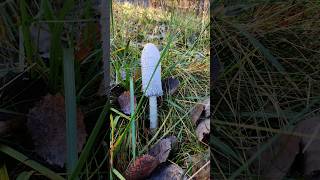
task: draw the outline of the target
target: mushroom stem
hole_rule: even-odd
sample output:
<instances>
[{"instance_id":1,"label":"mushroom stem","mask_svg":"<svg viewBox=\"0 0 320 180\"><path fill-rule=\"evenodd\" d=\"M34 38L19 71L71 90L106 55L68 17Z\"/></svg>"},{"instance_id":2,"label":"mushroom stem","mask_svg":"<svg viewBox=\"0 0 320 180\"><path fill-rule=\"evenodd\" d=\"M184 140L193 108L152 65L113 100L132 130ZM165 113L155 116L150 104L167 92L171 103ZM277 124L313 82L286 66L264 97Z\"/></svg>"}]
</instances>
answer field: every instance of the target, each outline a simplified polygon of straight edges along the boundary
<instances>
[{"instance_id":1,"label":"mushroom stem","mask_svg":"<svg viewBox=\"0 0 320 180\"><path fill-rule=\"evenodd\" d=\"M157 118L158 114L157 113L157 97L155 96L150 96L149 99L150 115L150 128L152 131L156 129L158 125Z\"/></svg>"}]
</instances>

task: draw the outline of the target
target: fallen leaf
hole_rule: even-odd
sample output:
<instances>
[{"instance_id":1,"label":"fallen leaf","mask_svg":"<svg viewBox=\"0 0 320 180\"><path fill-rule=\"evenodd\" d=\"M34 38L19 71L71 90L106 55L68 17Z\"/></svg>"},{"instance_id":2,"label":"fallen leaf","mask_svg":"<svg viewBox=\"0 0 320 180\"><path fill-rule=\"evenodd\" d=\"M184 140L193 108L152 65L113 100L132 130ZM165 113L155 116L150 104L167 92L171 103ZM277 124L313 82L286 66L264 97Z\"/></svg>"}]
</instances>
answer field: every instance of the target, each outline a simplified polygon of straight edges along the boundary
<instances>
[{"instance_id":1,"label":"fallen leaf","mask_svg":"<svg viewBox=\"0 0 320 180\"><path fill-rule=\"evenodd\" d=\"M122 93L118 98L119 99L117 99L121 109L121 111L127 115L128 115L132 114L130 112L130 92L128 91L126 91ZM136 99L134 96L134 108L136 108Z\"/></svg>"},{"instance_id":2,"label":"fallen leaf","mask_svg":"<svg viewBox=\"0 0 320 180\"><path fill-rule=\"evenodd\" d=\"M41 157L46 160L49 164L58 166L63 167L66 160L66 127L65 106L64 97L60 95L47 95L31 109L28 114L27 127L30 134L34 143L35 152ZM87 135L85 129L85 125L83 121L83 115L79 108L77 111L77 132L78 142L77 144L78 152L80 152L85 142Z\"/></svg>"},{"instance_id":3,"label":"fallen leaf","mask_svg":"<svg viewBox=\"0 0 320 180\"><path fill-rule=\"evenodd\" d=\"M198 124L200 120L202 115L203 115L203 111L205 111L204 116L205 118L209 118L210 116L210 97L209 97L202 102L201 103L197 103L191 111L191 116L192 122L196 125Z\"/></svg>"},{"instance_id":4,"label":"fallen leaf","mask_svg":"<svg viewBox=\"0 0 320 180\"><path fill-rule=\"evenodd\" d=\"M162 163L159 167L158 166L154 172L152 172L152 173L148 179L149 180L186 180L187 178L184 174L184 173L183 169L179 166L175 164L170 164Z\"/></svg>"},{"instance_id":5,"label":"fallen leaf","mask_svg":"<svg viewBox=\"0 0 320 180\"><path fill-rule=\"evenodd\" d=\"M126 179L131 180L137 180L144 179L149 176L152 172L160 163L156 158L150 155L146 154L138 158L132 163L129 166L126 172Z\"/></svg>"},{"instance_id":6,"label":"fallen leaf","mask_svg":"<svg viewBox=\"0 0 320 180\"><path fill-rule=\"evenodd\" d=\"M163 80L162 81L162 86L164 94L173 95L177 90L180 84L180 81L177 79L173 77L169 77Z\"/></svg>"},{"instance_id":7,"label":"fallen leaf","mask_svg":"<svg viewBox=\"0 0 320 180\"><path fill-rule=\"evenodd\" d=\"M161 163L166 161L174 144L175 144L177 140L175 136L172 136L165 138L160 141L160 142L155 145L149 150L148 154L154 157Z\"/></svg>"},{"instance_id":8,"label":"fallen leaf","mask_svg":"<svg viewBox=\"0 0 320 180\"><path fill-rule=\"evenodd\" d=\"M191 118L193 123L196 124L197 124L198 121L204 109L204 106L202 104L198 104L192 109L191 114Z\"/></svg>"},{"instance_id":9,"label":"fallen leaf","mask_svg":"<svg viewBox=\"0 0 320 180\"><path fill-rule=\"evenodd\" d=\"M196 129L196 133L199 141L202 141L204 138L204 136L209 134L210 132L210 119L205 119L205 120L200 122Z\"/></svg>"}]
</instances>

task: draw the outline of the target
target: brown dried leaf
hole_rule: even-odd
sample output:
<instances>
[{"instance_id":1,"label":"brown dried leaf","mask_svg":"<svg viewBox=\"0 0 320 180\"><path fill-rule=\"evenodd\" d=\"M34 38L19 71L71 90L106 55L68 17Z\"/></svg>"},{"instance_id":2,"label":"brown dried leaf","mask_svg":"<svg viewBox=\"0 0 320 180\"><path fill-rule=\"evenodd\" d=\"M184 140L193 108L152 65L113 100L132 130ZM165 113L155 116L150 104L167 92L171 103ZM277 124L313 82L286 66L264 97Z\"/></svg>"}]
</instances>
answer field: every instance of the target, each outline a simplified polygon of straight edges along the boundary
<instances>
[{"instance_id":1,"label":"brown dried leaf","mask_svg":"<svg viewBox=\"0 0 320 180\"><path fill-rule=\"evenodd\" d=\"M42 100L35 105L35 107L30 110L28 115L27 126L28 130L31 135L35 148L35 152L40 156L45 159L48 163L62 167L66 160L66 127L65 108L64 97L60 95L46 95ZM85 142L87 135L85 129L85 125L83 121L83 115L79 108L77 111L77 122L78 152L80 152Z\"/></svg>"},{"instance_id":2,"label":"brown dried leaf","mask_svg":"<svg viewBox=\"0 0 320 180\"><path fill-rule=\"evenodd\" d=\"M177 90L180 84L180 81L177 79L173 77L169 77L163 80L162 81L162 86L164 94L173 95Z\"/></svg>"},{"instance_id":3,"label":"brown dried leaf","mask_svg":"<svg viewBox=\"0 0 320 180\"><path fill-rule=\"evenodd\" d=\"M179 166L175 164L168 164L170 165L164 164L162 164L153 172L152 173L148 179L149 180L186 180L187 178L184 174L183 169Z\"/></svg>"},{"instance_id":4,"label":"brown dried leaf","mask_svg":"<svg viewBox=\"0 0 320 180\"><path fill-rule=\"evenodd\" d=\"M128 115L132 114L130 112L130 92L128 91L126 91L122 93L118 98L119 99L117 99L121 109L121 111L127 115ZM136 108L136 99L134 96L134 108Z\"/></svg>"},{"instance_id":5,"label":"brown dried leaf","mask_svg":"<svg viewBox=\"0 0 320 180\"><path fill-rule=\"evenodd\" d=\"M193 122L195 125L199 123L199 119L200 120L202 116L204 116L204 118L209 118L210 116L210 97L209 97L202 102L200 103L197 103L194 107L191 112L191 118ZM204 112L205 110L205 114L203 115L203 110Z\"/></svg>"},{"instance_id":6,"label":"brown dried leaf","mask_svg":"<svg viewBox=\"0 0 320 180\"><path fill-rule=\"evenodd\" d=\"M200 122L196 129L196 133L199 141L202 141L205 135L208 135L210 132L210 119L205 119L205 120Z\"/></svg>"},{"instance_id":7,"label":"brown dried leaf","mask_svg":"<svg viewBox=\"0 0 320 180\"><path fill-rule=\"evenodd\" d=\"M144 179L149 176L152 172L160 163L156 158L150 155L146 154L138 158L132 163L129 166L126 172L126 179L131 180L137 180Z\"/></svg>"},{"instance_id":8,"label":"brown dried leaf","mask_svg":"<svg viewBox=\"0 0 320 180\"><path fill-rule=\"evenodd\" d=\"M192 109L191 114L192 121L194 124L198 124L197 123L204 109L204 106L202 104L198 104Z\"/></svg>"},{"instance_id":9,"label":"brown dried leaf","mask_svg":"<svg viewBox=\"0 0 320 180\"><path fill-rule=\"evenodd\" d=\"M149 150L148 154L154 157L161 163L166 161L169 155L172 148L176 141L176 137L175 136L171 136L166 138L165 138L160 141L160 142L155 145Z\"/></svg>"}]
</instances>

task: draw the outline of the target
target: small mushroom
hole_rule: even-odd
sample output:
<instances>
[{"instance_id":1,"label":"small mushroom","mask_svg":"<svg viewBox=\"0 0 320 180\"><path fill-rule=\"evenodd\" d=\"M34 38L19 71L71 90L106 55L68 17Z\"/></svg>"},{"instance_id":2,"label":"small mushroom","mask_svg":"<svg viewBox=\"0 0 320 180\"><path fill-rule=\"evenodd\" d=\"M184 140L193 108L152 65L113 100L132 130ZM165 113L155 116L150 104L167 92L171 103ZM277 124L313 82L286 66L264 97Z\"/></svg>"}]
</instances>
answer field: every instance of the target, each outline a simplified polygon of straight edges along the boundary
<instances>
[{"instance_id":1,"label":"small mushroom","mask_svg":"<svg viewBox=\"0 0 320 180\"><path fill-rule=\"evenodd\" d=\"M154 44L149 43L144 46L141 57L141 61L142 83L142 87L145 97L149 97L150 115L150 127L151 131L155 130L156 129L158 125L157 118L157 96L162 96L163 94L161 78L160 53L158 49Z\"/></svg>"}]
</instances>

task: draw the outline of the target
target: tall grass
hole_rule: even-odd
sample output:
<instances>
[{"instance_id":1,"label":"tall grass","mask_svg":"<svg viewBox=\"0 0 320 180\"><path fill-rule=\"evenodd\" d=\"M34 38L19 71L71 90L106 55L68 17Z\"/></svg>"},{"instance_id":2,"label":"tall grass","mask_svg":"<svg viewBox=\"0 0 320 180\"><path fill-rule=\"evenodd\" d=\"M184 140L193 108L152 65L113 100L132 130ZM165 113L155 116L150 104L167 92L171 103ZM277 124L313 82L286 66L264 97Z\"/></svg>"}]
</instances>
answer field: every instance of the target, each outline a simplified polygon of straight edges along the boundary
<instances>
[{"instance_id":1,"label":"tall grass","mask_svg":"<svg viewBox=\"0 0 320 180\"><path fill-rule=\"evenodd\" d=\"M81 30L81 35L87 37L88 32L95 31L95 26L89 26L86 24L97 24L98 20L94 10L93 4L88 1L84 2L69 0L61 2L55 2L46 0L40 1L18 1L17 5L15 1L6 1L1 4L1 23L3 19L6 26L4 27L6 36L5 41L1 41L1 49L4 42L13 49L17 48L20 51L13 51L11 59L20 56L20 59L26 59L26 68L23 72L27 74L31 71L31 79L43 79L47 84L52 94L60 93L64 94L66 101L66 106L68 130L67 136L68 142L68 174L72 180L75 177L93 179L108 171L104 168L108 155L106 149L105 142L101 140L109 133L106 125L106 113L110 107L108 102L103 98L97 98L98 87L103 73L101 62L101 44L100 39L91 39L93 46L84 59L76 59L75 56L79 39L75 34L79 34L80 25L87 25L87 31ZM41 24L48 24L51 37L50 59L48 64L44 64L44 60L40 56L36 44L46 43L48 42L36 42L30 38L30 26ZM76 145L76 128L75 124L76 116L75 112L76 106L80 107L84 113L89 136L88 140L77 162L75 161L78 155ZM26 157L11 148L8 155L23 163L51 179L61 179L63 178L44 166L36 162L36 158L30 154L31 158L35 158L35 160L26 160ZM14 96L13 99L0 105L2 107L15 112L15 108L22 102L14 102ZM21 27L21 37L20 47L15 38L19 35L16 27ZM63 50L67 46L75 49L71 52L64 52ZM4 49L7 51L0 51L2 58L6 56L8 49ZM7 86L16 82L12 80L2 88L7 88ZM110 42L107 38L105 42ZM16 77L22 76L17 74ZM12 18L9 14L13 14ZM106 158L99 158L102 156Z\"/></svg>"}]
</instances>

